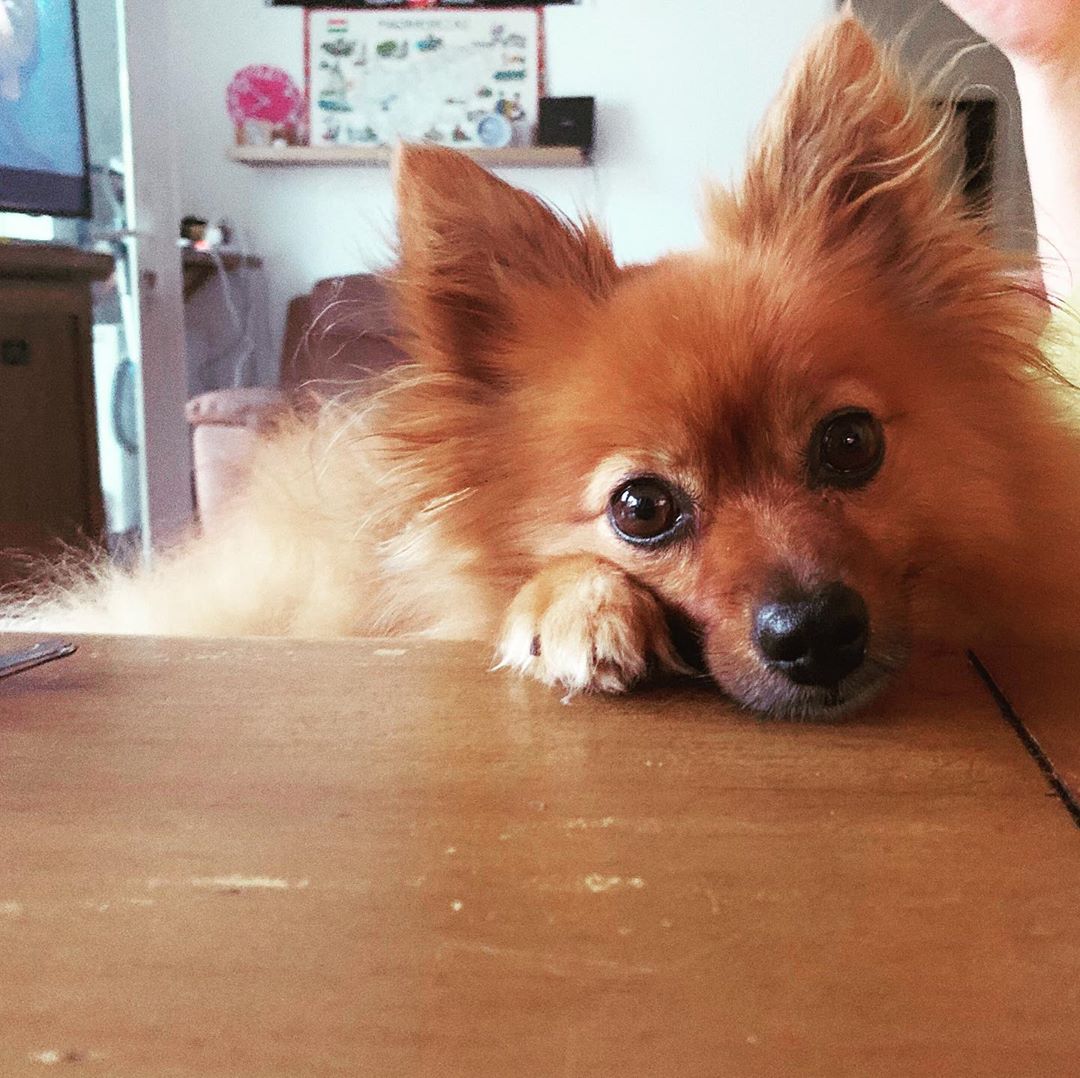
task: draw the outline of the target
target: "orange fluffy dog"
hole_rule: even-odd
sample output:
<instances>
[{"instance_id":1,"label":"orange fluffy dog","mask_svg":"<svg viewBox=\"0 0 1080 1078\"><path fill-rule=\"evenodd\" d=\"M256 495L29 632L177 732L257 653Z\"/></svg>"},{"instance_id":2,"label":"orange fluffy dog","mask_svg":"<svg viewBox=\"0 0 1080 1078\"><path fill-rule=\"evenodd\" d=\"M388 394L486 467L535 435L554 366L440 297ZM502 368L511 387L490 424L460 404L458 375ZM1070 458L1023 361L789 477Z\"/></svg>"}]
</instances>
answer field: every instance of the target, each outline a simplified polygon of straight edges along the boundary
<instances>
[{"instance_id":1,"label":"orange fluffy dog","mask_svg":"<svg viewBox=\"0 0 1080 1078\"><path fill-rule=\"evenodd\" d=\"M901 666L914 643L1076 639L1080 444L1064 413L1066 395L1037 347L1043 312L968 216L936 153L935 122L854 20L840 18L810 47L766 125L740 190L711 195L708 249L622 270L596 227L569 224L539 202L447 150L406 147L397 161L401 254L399 305L415 363L394 373L378 394L358 393L286 426L264 446L250 497L221 536L194 542L134 578L108 574L25 613L22 622L86 630L197 634L377 635L495 639L501 664L570 690L623 691L650 670L683 671L672 628L696 641L699 658L726 693L748 707L793 716L831 715L868 699Z\"/></svg>"}]
</instances>

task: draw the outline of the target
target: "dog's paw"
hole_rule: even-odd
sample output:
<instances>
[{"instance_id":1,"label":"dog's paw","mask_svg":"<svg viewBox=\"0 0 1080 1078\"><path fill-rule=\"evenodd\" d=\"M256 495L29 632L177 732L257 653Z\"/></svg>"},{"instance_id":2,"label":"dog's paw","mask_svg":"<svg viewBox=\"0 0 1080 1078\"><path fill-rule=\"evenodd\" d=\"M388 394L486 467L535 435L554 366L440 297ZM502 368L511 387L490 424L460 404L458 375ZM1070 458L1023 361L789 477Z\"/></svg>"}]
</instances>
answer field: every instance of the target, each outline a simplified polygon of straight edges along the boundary
<instances>
[{"instance_id":1,"label":"dog's paw","mask_svg":"<svg viewBox=\"0 0 1080 1078\"><path fill-rule=\"evenodd\" d=\"M664 612L655 596L614 566L592 557L565 558L546 568L520 590L508 610L498 648L497 669L509 667L551 685L563 686L570 696L581 691L624 692L645 675L652 660L662 672L692 673L674 649Z\"/></svg>"}]
</instances>

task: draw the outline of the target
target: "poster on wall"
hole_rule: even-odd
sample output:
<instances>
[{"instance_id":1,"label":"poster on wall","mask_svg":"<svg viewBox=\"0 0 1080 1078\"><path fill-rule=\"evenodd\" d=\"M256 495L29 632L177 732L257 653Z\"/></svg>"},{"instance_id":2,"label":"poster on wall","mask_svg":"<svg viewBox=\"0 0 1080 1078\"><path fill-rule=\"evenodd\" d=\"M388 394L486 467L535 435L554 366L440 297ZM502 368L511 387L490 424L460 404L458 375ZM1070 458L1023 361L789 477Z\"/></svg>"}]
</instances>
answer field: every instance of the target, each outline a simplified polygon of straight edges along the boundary
<instances>
[{"instance_id":1,"label":"poster on wall","mask_svg":"<svg viewBox=\"0 0 1080 1078\"><path fill-rule=\"evenodd\" d=\"M542 75L542 23L539 11L518 10L394 12L319 10L305 12L310 139L313 146L388 146L400 139L421 140L462 148L529 145L536 122Z\"/></svg>"}]
</instances>

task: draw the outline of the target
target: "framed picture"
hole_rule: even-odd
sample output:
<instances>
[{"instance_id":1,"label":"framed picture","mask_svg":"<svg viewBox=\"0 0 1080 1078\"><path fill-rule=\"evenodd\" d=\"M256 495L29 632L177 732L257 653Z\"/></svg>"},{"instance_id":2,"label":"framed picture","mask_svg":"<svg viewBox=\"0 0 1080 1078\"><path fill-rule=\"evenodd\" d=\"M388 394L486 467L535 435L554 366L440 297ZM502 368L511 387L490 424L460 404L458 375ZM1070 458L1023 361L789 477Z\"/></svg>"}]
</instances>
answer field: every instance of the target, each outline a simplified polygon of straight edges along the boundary
<instances>
[{"instance_id":1,"label":"framed picture","mask_svg":"<svg viewBox=\"0 0 1080 1078\"><path fill-rule=\"evenodd\" d=\"M518 6L514 9L475 11L353 11L322 9L305 11L306 69L311 145L316 146L387 146L400 139L421 140L463 148L531 144L542 90L543 22L539 11Z\"/></svg>"}]
</instances>

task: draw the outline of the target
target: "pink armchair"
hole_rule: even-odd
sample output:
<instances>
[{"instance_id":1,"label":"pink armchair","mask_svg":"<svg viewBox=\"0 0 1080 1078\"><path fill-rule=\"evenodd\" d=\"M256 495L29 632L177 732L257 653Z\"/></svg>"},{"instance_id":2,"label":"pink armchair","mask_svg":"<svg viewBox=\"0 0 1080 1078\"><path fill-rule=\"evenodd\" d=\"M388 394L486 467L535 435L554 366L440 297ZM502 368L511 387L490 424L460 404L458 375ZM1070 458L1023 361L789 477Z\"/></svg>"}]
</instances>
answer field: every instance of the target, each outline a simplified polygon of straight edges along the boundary
<instances>
[{"instance_id":1,"label":"pink armchair","mask_svg":"<svg viewBox=\"0 0 1080 1078\"><path fill-rule=\"evenodd\" d=\"M310 294L292 299L287 312L279 388L253 387L213 390L189 401L185 409L193 437L194 483L198 516L203 530L213 530L223 511L247 482L252 454L259 436L300 391L331 394L347 383L356 383L403 360L405 354L395 343L395 326L389 292L384 282L373 274L319 280Z\"/></svg>"}]
</instances>

